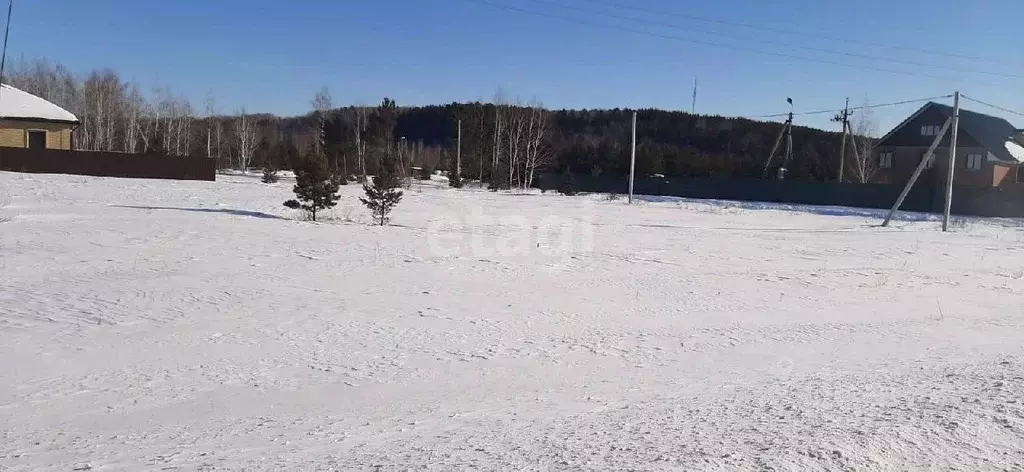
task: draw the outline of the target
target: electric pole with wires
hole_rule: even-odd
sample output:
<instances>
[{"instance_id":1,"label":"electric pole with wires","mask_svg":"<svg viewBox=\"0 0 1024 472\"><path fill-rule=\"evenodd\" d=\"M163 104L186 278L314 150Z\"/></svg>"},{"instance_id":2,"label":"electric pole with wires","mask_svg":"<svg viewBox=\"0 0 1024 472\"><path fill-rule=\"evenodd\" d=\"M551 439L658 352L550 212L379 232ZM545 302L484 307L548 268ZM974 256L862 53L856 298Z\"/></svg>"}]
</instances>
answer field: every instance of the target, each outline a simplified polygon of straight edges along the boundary
<instances>
[{"instance_id":1,"label":"electric pole with wires","mask_svg":"<svg viewBox=\"0 0 1024 472\"><path fill-rule=\"evenodd\" d=\"M831 120L833 122L840 122L842 125L842 138L840 152L840 158L838 174L838 180L841 184L844 180L845 160L846 148L848 133L852 131L850 128L849 117L851 113L849 109L849 98L846 98L846 104L842 112L834 116Z\"/></svg>"},{"instance_id":2,"label":"electric pole with wires","mask_svg":"<svg viewBox=\"0 0 1024 472\"><path fill-rule=\"evenodd\" d=\"M787 165L793 158L792 126L794 118L793 103L792 98L787 98L787 102L790 106L790 110L786 121L781 129L770 154L766 162L763 172L763 177L768 177L768 172L772 162L785 136L786 141L786 150L783 162L775 176L780 180L784 180L787 173Z\"/></svg>"}]
</instances>

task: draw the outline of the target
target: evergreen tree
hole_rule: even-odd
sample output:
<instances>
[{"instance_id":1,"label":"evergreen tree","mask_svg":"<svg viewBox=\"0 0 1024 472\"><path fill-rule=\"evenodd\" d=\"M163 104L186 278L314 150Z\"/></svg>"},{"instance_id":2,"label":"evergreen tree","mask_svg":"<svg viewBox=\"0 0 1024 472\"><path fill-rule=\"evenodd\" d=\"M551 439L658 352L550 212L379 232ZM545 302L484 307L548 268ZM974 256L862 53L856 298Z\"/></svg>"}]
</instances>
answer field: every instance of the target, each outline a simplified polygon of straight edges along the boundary
<instances>
[{"instance_id":1,"label":"evergreen tree","mask_svg":"<svg viewBox=\"0 0 1024 472\"><path fill-rule=\"evenodd\" d=\"M383 226L388 222L388 216L393 209L401 200L403 193L400 189L401 182L397 170L398 163L396 159L386 158L378 164L378 171L372 176L372 185L367 184L363 186L366 197L359 199L372 213L376 222Z\"/></svg>"},{"instance_id":2,"label":"evergreen tree","mask_svg":"<svg viewBox=\"0 0 1024 472\"><path fill-rule=\"evenodd\" d=\"M298 160L294 167L296 182L294 189L297 199L289 200L283 203L287 208L300 209L307 212L312 220L316 222L316 216L318 211L335 207L340 197L338 193L340 186L330 171L328 161L322 154L312 153Z\"/></svg>"},{"instance_id":3,"label":"evergreen tree","mask_svg":"<svg viewBox=\"0 0 1024 472\"><path fill-rule=\"evenodd\" d=\"M464 184L460 175L458 171L453 166L448 172L449 186L455 188L462 188Z\"/></svg>"},{"instance_id":4,"label":"evergreen tree","mask_svg":"<svg viewBox=\"0 0 1024 472\"><path fill-rule=\"evenodd\" d=\"M263 173L262 182L265 183L270 184L278 182L279 177L275 168L268 158L265 162L263 168Z\"/></svg>"},{"instance_id":5,"label":"evergreen tree","mask_svg":"<svg viewBox=\"0 0 1024 472\"><path fill-rule=\"evenodd\" d=\"M377 168L372 178L372 184L363 183L363 187L366 197L359 199L372 213L376 222L382 226L387 223L389 214L401 200L403 193L400 189L402 183L399 173L399 160L395 154L394 133L397 117L397 107L395 101L385 97L382 103L370 116L367 131L367 141L373 153L377 155Z\"/></svg>"},{"instance_id":6,"label":"evergreen tree","mask_svg":"<svg viewBox=\"0 0 1024 472\"><path fill-rule=\"evenodd\" d=\"M574 175L567 166L563 174L561 182L559 186L559 192L565 195L569 196L573 196L577 194L575 179Z\"/></svg>"}]
</instances>

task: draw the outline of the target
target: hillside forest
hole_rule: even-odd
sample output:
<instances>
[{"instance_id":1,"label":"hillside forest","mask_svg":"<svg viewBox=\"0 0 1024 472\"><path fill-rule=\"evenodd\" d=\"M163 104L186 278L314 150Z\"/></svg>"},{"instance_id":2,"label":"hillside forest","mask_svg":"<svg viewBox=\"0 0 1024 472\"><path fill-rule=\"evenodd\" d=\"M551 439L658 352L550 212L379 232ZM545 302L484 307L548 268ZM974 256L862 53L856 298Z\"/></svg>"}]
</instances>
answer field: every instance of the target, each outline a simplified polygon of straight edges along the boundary
<instances>
[{"instance_id":1,"label":"hillside forest","mask_svg":"<svg viewBox=\"0 0 1024 472\"><path fill-rule=\"evenodd\" d=\"M374 172L376 156L366 137L376 106L335 106L326 87L311 96L310 114L287 117L251 113L244 108L225 112L211 95L200 107L179 96L168 87L142 88L107 68L77 75L62 65L43 60L18 60L4 76L4 82L46 99L74 113L82 123L74 134L74 148L177 156L201 156L218 159L220 167L247 169L263 166L285 169L299 155L315 147L322 122L324 151L337 174L357 178ZM388 147L387 152L397 152L406 168L449 170L456 166L457 144L461 121L461 176L486 182L497 188L529 187L540 172L569 172L596 175L625 175L629 173L632 109L548 110L541 103L510 100L499 92L491 102L398 107L394 127L385 139L370 144ZM774 175L774 171L765 172L766 161L782 129L782 123L653 109L638 110L637 175L763 177ZM787 163L787 178L808 181L835 181L838 171L841 136L838 132L793 126L793 160ZM870 156L871 139L866 131L853 141L859 155ZM865 172L846 172L856 180ZM773 166L783 163L777 156Z\"/></svg>"}]
</instances>

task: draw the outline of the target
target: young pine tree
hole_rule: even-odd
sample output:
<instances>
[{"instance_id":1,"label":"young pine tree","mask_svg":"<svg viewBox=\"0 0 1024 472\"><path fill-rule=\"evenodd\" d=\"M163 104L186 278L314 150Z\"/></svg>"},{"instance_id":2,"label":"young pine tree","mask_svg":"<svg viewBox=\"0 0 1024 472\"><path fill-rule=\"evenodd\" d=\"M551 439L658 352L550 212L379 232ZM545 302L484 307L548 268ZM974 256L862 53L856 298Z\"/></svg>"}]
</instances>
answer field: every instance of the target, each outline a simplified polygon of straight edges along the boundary
<instances>
[{"instance_id":1,"label":"young pine tree","mask_svg":"<svg viewBox=\"0 0 1024 472\"><path fill-rule=\"evenodd\" d=\"M388 222L388 216L393 209L401 200L403 193L400 189L401 183L397 170L397 161L391 158L384 158L372 180L372 185L368 184L363 185L366 197L359 199L372 213L376 222L383 226Z\"/></svg>"},{"instance_id":2,"label":"young pine tree","mask_svg":"<svg viewBox=\"0 0 1024 472\"><path fill-rule=\"evenodd\" d=\"M574 175L568 167L566 167L562 175L561 181L559 185L559 192L568 196L575 196L577 193L576 184Z\"/></svg>"},{"instance_id":3,"label":"young pine tree","mask_svg":"<svg viewBox=\"0 0 1024 472\"><path fill-rule=\"evenodd\" d=\"M279 178L275 167L268 158L264 164L263 169L263 173L262 182L265 183L270 184L278 182Z\"/></svg>"},{"instance_id":4,"label":"young pine tree","mask_svg":"<svg viewBox=\"0 0 1024 472\"><path fill-rule=\"evenodd\" d=\"M458 170L453 167L448 171L448 176L449 186L455 188L463 188L463 182Z\"/></svg>"},{"instance_id":5,"label":"young pine tree","mask_svg":"<svg viewBox=\"0 0 1024 472\"><path fill-rule=\"evenodd\" d=\"M339 199L339 185L330 171L328 161L322 154L314 153L298 160L294 167L296 182L294 189L297 199L289 200L283 203L288 208L305 210L309 215L311 220L316 221L317 212L334 207Z\"/></svg>"}]
</instances>

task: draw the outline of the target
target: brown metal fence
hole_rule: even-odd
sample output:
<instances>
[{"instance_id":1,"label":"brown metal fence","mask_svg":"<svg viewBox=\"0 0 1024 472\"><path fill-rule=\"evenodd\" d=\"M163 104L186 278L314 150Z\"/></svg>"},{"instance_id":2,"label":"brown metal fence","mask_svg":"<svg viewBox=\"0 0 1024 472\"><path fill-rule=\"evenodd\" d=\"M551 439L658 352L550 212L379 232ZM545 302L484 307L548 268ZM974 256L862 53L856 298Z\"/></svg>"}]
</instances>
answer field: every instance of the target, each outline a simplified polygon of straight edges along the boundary
<instances>
[{"instance_id":1,"label":"brown metal fence","mask_svg":"<svg viewBox=\"0 0 1024 472\"><path fill-rule=\"evenodd\" d=\"M75 151L0 147L0 170L19 172L69 174L111 177L214 181L216 177L216 160L204 158L133 154L99 151Z\"/></svg>"}]
</instances>

